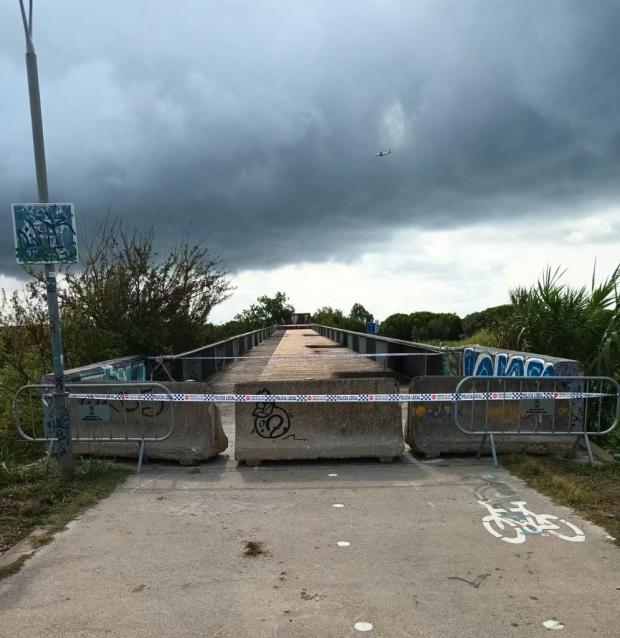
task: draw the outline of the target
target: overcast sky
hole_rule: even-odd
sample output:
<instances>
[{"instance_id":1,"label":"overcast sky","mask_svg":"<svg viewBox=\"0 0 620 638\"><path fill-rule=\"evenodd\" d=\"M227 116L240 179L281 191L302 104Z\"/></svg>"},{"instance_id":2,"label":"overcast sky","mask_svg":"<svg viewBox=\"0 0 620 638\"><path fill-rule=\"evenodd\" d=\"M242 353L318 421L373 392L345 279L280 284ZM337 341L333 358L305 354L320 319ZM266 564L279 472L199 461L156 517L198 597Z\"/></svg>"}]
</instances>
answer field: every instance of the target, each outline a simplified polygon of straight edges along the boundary
<instances>
[{"instance_id":1,"label":"overcast sky","mask_svg":"<svg viewBox=\"0 0 620 638\"><path fill-rule=\"evenodd\" d=\"M620 2L571 0L360 0L344 1L35 0L34 40L38 56L51 200L74 202L81 232L109 209L136 227L154 226L163 246L190 231L224 259L237 287L234 297L213 312L213 320L224 321L262 294L285 290L300 312L330 304L347 310L357 300L381 319L392 312L422 310L469 312L506 301L510 286L531 284L547 264L568 266L567 281L587 284L596 258L599 272L607 274L620 260ZM0 286L15 287L24 276L15 262L9 204L36 200L22 28L18 0L0 3L0 210ZM386 158L373 157L379 149L393 149Z\"/></svg>"}]
</instances>

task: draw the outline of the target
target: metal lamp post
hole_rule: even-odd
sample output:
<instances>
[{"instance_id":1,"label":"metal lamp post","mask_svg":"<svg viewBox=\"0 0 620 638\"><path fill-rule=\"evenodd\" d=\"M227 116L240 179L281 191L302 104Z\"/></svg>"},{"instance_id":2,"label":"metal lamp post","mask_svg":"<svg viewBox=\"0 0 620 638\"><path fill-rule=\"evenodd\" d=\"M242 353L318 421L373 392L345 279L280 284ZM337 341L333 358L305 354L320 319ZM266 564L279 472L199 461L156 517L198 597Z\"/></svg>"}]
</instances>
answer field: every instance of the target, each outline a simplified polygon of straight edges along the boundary
<instances>
[{"instance_id":1,"label":"metal lamp post","mask_svg":"<svg viewBox=\"0 0 620 638\"><path fill-rule=\"evenodd\" d=\"M54 429L62 478L67 481L74 477L74 464L72 451L69 419L68 398L65 383L64 367L57 288L56 269L54 263L44 264L47 300L51 334L54 382L53 409ZM49 198L44 143L37 63L37 59L32 39L33 14L32 9L33 1L29 0L29 11L27 17L23 0L19 0L26 40L26 61L37 185L39 203L49 203Z\"/></svg>"}]
</instances>

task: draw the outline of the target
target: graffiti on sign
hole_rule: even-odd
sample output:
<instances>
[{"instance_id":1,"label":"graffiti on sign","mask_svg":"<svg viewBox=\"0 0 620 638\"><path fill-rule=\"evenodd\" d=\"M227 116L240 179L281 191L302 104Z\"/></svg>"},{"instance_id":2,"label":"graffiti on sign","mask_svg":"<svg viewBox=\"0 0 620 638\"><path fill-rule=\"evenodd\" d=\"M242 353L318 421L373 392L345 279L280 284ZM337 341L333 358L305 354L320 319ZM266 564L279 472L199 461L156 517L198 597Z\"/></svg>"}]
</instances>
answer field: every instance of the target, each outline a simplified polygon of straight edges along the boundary
<instances>
[{"instance_id":1,"label":"graffiti on sign","mask_svg":"<svg viewBox=\"0 0 620 638\"><path fill-rule=\"evenodd\" d=\"M529 536L554 536L563 540L574 542L582 542L586 539L584 533L572 523L549 514L536 514L526 509L526 501L513 501L509 503L512 507L503 508L495 507L490 502L478 500L479 504L487 509L487 513L482 519L483 526L489 533L505 542L513 544L520 544L525 542Z\"/></svg>"},{"instance_id":2,"label":"graffiti on sign","mask_svg":"<svg viewBox=\"0 0 620 638\"><path fill-rule=\"evenodd\" d=\"M525 357L521 355L511 355L504 353L477 352L474 348L465 348L463 356L464 376L485 376L518 377L524 376L531 377L550 377L555 376L555 365L538 357Z\"/></svg>"},{"instance_id":3,"label":"graffiti on sign","mask_svg":"<svg viewBox=\"0 0 620 638\"><path fill-rule=\"evenodd\" d=\"M12 204L16 258L18 263L24 264L31 263L77 263L77 245L73 204Z\"/></svg>"}]
</instances>

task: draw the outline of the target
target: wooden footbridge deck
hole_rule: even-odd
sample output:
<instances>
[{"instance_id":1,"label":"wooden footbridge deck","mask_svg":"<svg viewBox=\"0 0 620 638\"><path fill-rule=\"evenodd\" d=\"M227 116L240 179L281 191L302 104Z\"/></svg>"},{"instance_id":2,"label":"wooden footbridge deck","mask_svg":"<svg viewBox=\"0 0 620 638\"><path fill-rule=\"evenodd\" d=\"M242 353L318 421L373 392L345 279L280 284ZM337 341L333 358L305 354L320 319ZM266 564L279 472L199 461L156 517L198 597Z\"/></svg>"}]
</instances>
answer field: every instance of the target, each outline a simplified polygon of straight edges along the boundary
<instances>
[{"instance_id":1,"label":"wooden footbridge deck","mask_svg":"<svg viewBox=\"0 0 620 638\"><path fill-rule=\"evenodd\" d=\"M323 337L310 328L280 329L274 335L253 349L246 359L239 359L227 368L213 376L208 383L216 393L232 393L236 384L256 381L263 382L285 380L329 379L387 377L398 378L395 373L369 357L334 358L338 355L354 355L353 351ZM229 450L234 447L234 404L223 404L219 406L225 432L230 442ZM300 358L315 355L316 359ZM277 358L282 354L287 358Z\"/></svg>"},{"instance_id":2,"label":"wooden footbridge deck","mask_svg":"<svg viewBox=\"0 0 620 638\"><path fill-rule=\"evenodd\" d=\"M234 384L246 381L263 380L267 381L287 379L323 379L368 376L389 376L393 374L382 365L367 357L336 359L337 355L354 355L353 351L329 340L309 328L279 330L271 337L251 351L248 359L240 359L227 369L216 375L212 381L214 388L223 391L230 391ZM300 358L316 355L316 359ZM276 358L282 355L289 358ZM333 358L320 358L326 355ZM263 357L273 356L268 360Z\"/></svg>"}]
</instances>

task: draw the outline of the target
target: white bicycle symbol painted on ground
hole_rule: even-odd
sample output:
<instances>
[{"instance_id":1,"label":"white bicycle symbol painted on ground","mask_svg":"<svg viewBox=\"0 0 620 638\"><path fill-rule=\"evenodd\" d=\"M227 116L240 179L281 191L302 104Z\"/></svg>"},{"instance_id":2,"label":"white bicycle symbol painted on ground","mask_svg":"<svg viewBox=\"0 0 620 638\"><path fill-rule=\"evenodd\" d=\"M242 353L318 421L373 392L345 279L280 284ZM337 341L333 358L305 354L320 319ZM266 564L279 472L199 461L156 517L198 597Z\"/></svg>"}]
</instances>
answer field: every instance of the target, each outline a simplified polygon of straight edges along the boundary
<instances>
[{"instance_id":1,"label":"white bicycle symbol painted on ground","mask_svg":"<svg viewBox=\"0 0 620 638\"><path fill-rule=\"evenodd\" d=\"M582 542L586 539L584 533L572 523L549 514L536 514L526 509L526 501L513 501L508 509L496 508L488 502L478 500L479 504L487 508L488 514L483 517L482 524L489 533L506 542L514 544L524 543L528 536L534 535L545 536L552 535L564 540L574 542Z\"/></svg>"}]
</instances>

